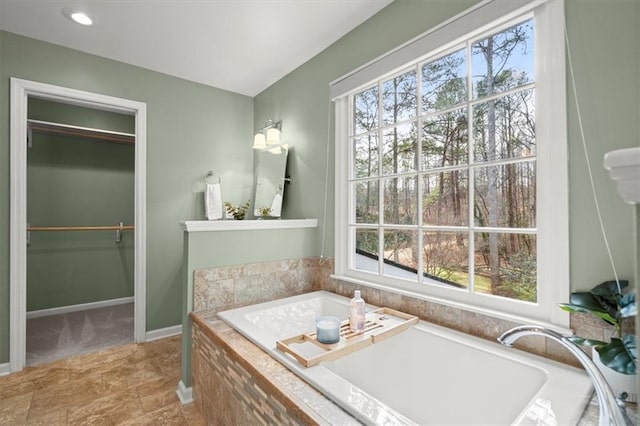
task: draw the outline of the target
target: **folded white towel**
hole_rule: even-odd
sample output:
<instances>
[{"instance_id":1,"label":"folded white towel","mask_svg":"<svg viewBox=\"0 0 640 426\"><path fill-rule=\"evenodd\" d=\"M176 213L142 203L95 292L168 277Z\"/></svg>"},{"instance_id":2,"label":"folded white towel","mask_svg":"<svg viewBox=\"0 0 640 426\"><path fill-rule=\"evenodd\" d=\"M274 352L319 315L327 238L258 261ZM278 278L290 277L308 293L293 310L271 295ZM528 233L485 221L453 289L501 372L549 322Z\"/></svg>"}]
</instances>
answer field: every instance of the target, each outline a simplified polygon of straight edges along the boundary
<instances>
[{"instance_id":1,"label":"folded white towel","mask_svg":"<svg viewBox=\"0 0 640 426\"><path fill-rule=\"evenodd\" d=\"M280 193L276 193L272 202L270 215L273 217L280 217L281 215L282 201L282 196Z\"/></svg>"},{"instance_id":2,"label":"folded white towel","mask_svg":"<svg viewBox=\"0 0 640 426\"><path fill-rule=\"evenodd\" d=\"M223 216L222 200L221 191L221 187L220 183L210 184L206 183L205 186L204 199L205 197L205 214L208 220L214 220L221 219Z\"/></svg>"}]
</instances>

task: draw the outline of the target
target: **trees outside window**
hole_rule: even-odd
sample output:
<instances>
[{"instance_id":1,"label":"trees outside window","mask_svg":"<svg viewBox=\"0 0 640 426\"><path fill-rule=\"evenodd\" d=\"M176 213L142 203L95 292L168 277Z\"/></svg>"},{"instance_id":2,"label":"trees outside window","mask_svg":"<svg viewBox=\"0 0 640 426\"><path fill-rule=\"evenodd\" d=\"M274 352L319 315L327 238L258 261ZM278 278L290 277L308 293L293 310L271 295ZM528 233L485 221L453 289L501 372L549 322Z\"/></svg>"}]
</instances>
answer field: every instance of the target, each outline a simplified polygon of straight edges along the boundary
<instances>
[{"instance_id":1,"label":"trees outside window","mask_svg":"<svg viewBox=\"0 0 640 426\"><path fill-rule=\"evenodd\" d=\"M349 180L353 218L349 227L355 240L351 255L356 269L414 280L417 285L438 285L529 302L537 302L536 156L534 22L530 17L505 29L468 40L435 57L424 60L388 78L382 79L351 96L351 129L349 140L352 155Z\"/></svg>"}]
</instances>

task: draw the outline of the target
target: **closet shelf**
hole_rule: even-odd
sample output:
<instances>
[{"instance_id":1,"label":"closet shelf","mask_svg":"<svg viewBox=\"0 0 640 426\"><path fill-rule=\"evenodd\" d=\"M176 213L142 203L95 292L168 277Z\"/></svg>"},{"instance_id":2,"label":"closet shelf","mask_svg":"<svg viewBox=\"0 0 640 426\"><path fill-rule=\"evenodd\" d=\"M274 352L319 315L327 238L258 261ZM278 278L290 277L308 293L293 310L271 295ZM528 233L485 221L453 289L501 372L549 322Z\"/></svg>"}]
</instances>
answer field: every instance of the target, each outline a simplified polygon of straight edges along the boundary
<instances>
[{"instance_id":1,"label":"closet shelf","mask_svg":"<svg viewBox=\"0 0 640 426\"><path fill-rule=\"evenodd\" d=\"M135 134L120 132L91 128L31 119L27 119L28 133L35 132L88 138L110 142L125 144L135 144Z\"/></svg>"}]
</instances>

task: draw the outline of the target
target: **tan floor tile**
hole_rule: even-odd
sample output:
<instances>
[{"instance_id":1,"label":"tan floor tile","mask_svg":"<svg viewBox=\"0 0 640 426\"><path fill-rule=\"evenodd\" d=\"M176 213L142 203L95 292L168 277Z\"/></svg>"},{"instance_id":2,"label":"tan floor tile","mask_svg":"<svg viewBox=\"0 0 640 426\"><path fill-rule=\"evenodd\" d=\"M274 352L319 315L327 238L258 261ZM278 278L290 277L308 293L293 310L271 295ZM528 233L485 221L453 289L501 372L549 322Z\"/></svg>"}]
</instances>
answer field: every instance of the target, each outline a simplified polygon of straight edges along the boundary
<instances>
[{"instance_id":1,"label":"tan floor tile","mask_svg":"<svg viewBox=\"0 0 640 426\"><path fill-rule=\"evenodd\" d=\"M100 414L89 414L87 417L73 420L69 419L67 425L72 426L115 426L116 423L106 415Z\"/></svg>"},{"instance_id":2,"label":"tan floor tile","mask_svg":"<svg viewBox=\"0 0 640 426\"><path fill-rule=\"evenodd\" d=\"M42 426L63 425L67 425L68 415L68 409L65 407L53 407L48 411L36 416L35 413L29 413L29 416L27 418L26 425L31 426Z\"/></svg>"},{"instance_id":3,"label":"tan floor tile","mask_svg":"<svg viewBox=\"0 0 640 426\"><path fill-rule=\"evenodd\" d=\"M127 378L128 385L133 387L156 380L163 379L164 376L160 368L155 360L151 359L152 360L145 360L138 362L131 366L131 371Z\"/></svg>"},{"instance_id":4,"label":"tan floor tile","mask_svg":"<svg viewBox=\"0 0 640 426\"><path fill-rule=\"evenodd\" d=\"M159 425L182 426L189 426L181 411L179 402L174 404L164 407L140 417L119 424L123 426L155 426Z\"/></svg>"},{"instance_id":5,"label":"tan floor tile","mask_svg":"<svg viewBox=\"0 0 640 426\"><path fill-rule=\"evenodd\" d=\"M0 378L0 399L4 399L8 397L33 391L46 387L52 384L68 382L70 378L69 370L61 367L54 363L49 365L40 367L28 367L19 372L8 375Z\"/></svg>"},{"instance_id":6,"label":"tan floor tile","mask_svg":"<svg viewBox=\"0 0 640 426\"><path fill-rule=\"evenodd\" d=\"M104 372L112 368L116 365L126 362L129 356L136 351L136 344L129 344L127 345L111 348L101 351L77 356L64 360L64 365L71 370L72 377L83 377L84 375Z\"/></svg>"},{"instance_id":7,"label":"tan floor tile","mask_svg":"<svg viewBox=\"0 0 640 426\"><path fill-rule=\"evenodd\" d=\"M135 350L129 355L129 361L134 363L141 360L154 358L160 356L182 351L181 350L181 336L175 336L168 338L141 344L135 346Z\"/></svg>"},{"instance_id":8,"label":"tan floor tile","mask_svg":"<svg viewBox=\"0 0 640 426\"><path fill-rule=\"evenodd\" d=\"M181 353L179 349L178 351L157 356L155 359L162 371L164 375L169 375L180 374L181 364Z\"/></svg>"},{"instance_id":9,"label":"tan floor tile","mask_svg":"<svg viewBox=\"0 0 640 426\"><path fill-rule=\"evenodd\" d=\"M117 389L121 389L129 387L128 380L128 376L133 372L133 366L125 363L124 365L120 364L116 365L112 365L110 369L100 374L103 381L103 385L106 389L113 388Z\"/></svg>"},{"instance_id":10,"label":"tan floor tile","mask_svg":"<svg viewBox=\"0 0 640 426\"><path fill-rule=\"evenodd\" d=\"M131 344L83 355L35 367L29 367L18 373L0 377L0 425L44 425L48 426L69 425L178 425L205 426L206 422L192 404L186 407L181 406L175 393L180 376L181 350L181 337L177 336L139 345Z\"/></svg>"},{"instance_id":11,"label":"tan floor tile","mask_svg":"<svg viewBox=\"0 0 640 426\"><path fill-rule=\"evenodd\" d=\"M26 421L30 404L34 393L30 393L20 394L0 400L0 424L3 425L24 424Z\"/></svg>"},{"instance_id":12,"label":"tan floor tile","mask_svg":"<svg viewBox=\"0 0 640 426\"><path fill-rule=\"evenodd\" d=\"M121 392L109 394L103 396L95 399L81 406L70 408L68 418L70 424L81 424L84 418L96 424L118 424L131 418L138 417L144 414L141 407L137 393L132 390L126 389Z\"/></svg>"},{"instance_id":13,"label":"tan floor tile","mask_svg":"<svg viewBox=\"0 0 640 426\"><path fill-rule=\"evenodd\" d=\"M203 415L199 412L194 404L192 403L186 405L182 405L181 408L183 414L189 426L207 426L207 423Z\"/></svg>"},{"instance_id":14,"label":"tan floor tile","mask_svg":"<svg viewBox=\"0 0 640 426\"><path fill-rule=\"evenodd\" d=\"M42 416L55 407L61 407L65 406L71 408L85 405L97 398L102 394L103 387L101 377L89 377L79 380L74 380L58 384L53 384L40 390L35 391L30 410L30 416L37 417Z\"/></svg>"},{"instance_id":15,"label":"tan floor tile","mask_svg":"<svg viewBox=\"0 0 640 426\"><path fill-rule=\"evenodd\" d=\"M179 399L176 393L177 382L172 378L148 382L136 388L138 392L143 410L146 412L151 412L166 406L179 402Z\"/></svg>"}]
</instances>

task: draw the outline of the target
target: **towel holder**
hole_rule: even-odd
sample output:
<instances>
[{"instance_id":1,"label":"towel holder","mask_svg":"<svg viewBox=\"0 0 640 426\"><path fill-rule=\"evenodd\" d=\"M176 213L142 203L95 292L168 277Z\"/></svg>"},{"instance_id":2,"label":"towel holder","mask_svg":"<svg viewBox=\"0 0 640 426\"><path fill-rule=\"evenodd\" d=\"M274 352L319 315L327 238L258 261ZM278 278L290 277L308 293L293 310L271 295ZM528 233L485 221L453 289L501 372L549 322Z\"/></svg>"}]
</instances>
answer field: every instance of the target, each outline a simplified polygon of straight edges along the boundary
<instances>
[{"instance_id":1,"label":"towel holder","mask_svg":"<svg viewBox=\"0 0 640 426\"><path fill-rule=\"evenodd\" d=\"M204 179L205 184L208 184L221 183L221 179L219 175L216 173L212 171L208 171ZM212 177L213 178L217 179L217 182L212 181Z\"/></svg>"}]
</instances>

